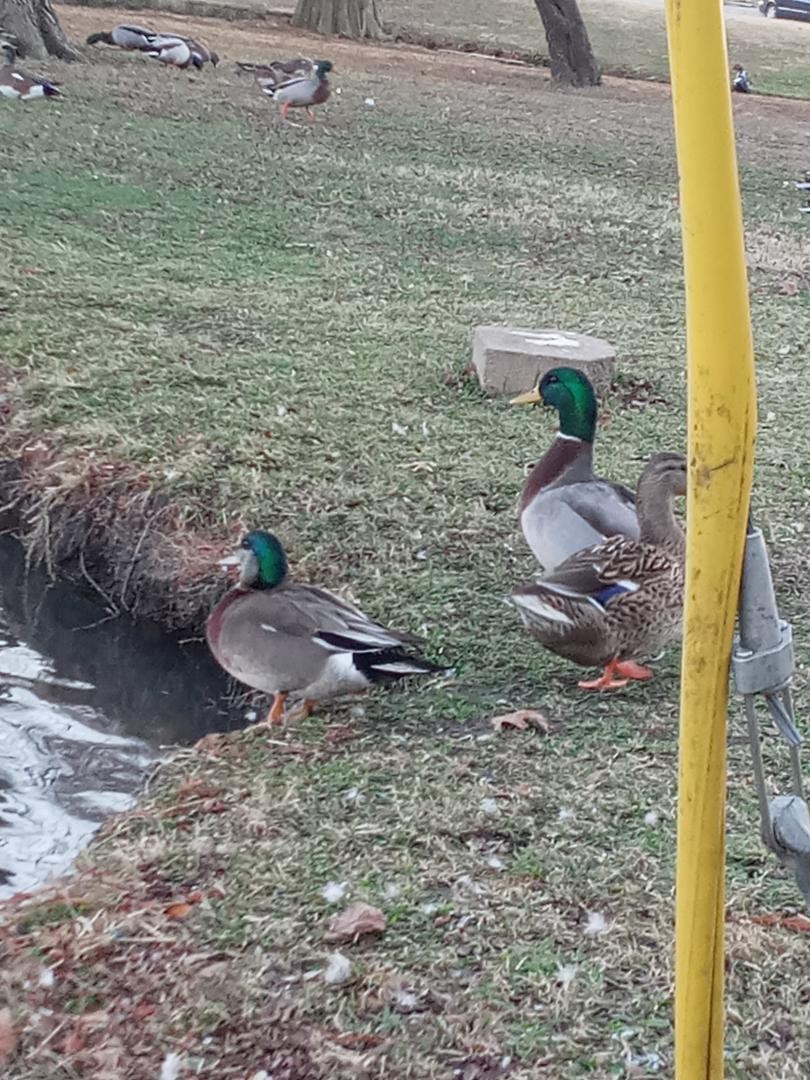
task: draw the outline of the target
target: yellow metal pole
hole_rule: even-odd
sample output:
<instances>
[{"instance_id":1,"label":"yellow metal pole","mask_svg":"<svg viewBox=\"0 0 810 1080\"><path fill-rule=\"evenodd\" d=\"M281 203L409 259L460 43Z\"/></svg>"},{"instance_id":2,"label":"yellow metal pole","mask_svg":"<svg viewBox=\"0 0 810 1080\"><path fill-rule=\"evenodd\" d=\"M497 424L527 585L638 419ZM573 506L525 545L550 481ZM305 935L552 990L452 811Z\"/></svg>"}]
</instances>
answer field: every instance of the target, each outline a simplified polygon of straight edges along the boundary
<instances>
[{"instance_id":1,"label":"yellow metal pole","mask_svg":"<svg viewBox=\"0 0 810 1080\"><path fill-rule=\"evenodd\" d=\"M682 658L676 907L675 1072L677 1080L719 1080L723 1075L723 979L725 752L729 655L737 601L752 469L755 422L754 370L737 170L730 102L729 78L721 0L665 0L680 187L687 317L689 490L687 501L687 541L684 650Z\"/></svg>"}]
</instances>

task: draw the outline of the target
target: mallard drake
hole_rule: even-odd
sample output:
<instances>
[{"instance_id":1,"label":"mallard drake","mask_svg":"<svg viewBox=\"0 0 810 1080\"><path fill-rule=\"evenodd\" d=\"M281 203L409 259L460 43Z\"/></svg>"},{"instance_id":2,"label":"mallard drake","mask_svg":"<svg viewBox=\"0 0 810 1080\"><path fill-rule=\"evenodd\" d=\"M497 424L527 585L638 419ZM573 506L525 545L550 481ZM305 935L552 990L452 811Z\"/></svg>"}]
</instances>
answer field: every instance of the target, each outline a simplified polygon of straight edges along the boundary
<instances>
[{"instance_id":1,"label":"mallard drake","mask_svg":"<svg viewBox=\"0 0 810 1080\"><path fill-rule=\"evenodd\" d=\"M215 606L206 623L207 644L220 665L233 677L251 687L275 695L266 723L279 724L288 695L304 699L300 715L309 715L317 701L366 690L371 684L443 670L417 654L414 637L386 629L352 606L320 588L290 580L286 555L280 541L267 531L255 530L245 536L237 553L220 565L239 565L239 581Z\"/></svg>"},{"instance_id":2,"label":"mallard drake","mask_svg":"<svg viewBox=\"0 0 810 1080\"><path fill-rule=\"evenodd\" d=\"M567 367L557 367L544 374L533 389L511 400L511 404L544 404L556 408L559 415L559 430L550 447L528 475L519 502L520 525L529 546L543 569L549 571L576 552L599 543L611 536L622 535L636 539L640 534L632 490L622 485L595 476L593 470L593 449L597 412L596 400L592 384L581 371Z\"/></svg>"},{"instance_id":3,"label":"mallard drake","mask_svg":"<svg viewBox=\"0 0 810 1080\"><path fill-rule=\"evenodd\" d=\"M1 42L0 47L3 58L3 64L0 68L0 96L23 101L46 97L58 96L60 92L58 88L48 80L18 69L13 66L16 58L16 51L12 45L6 42Z\"/></svg>"},{"instance_id":4,"label":"mallard drake","mask_svg":"<svg viewBox=\"0 0 810 1080\"><path fill-rule=\"evenodd\" d=\"M158 36L156 30L133 24L118 24L109 32L105 31L93 33L86 38L87 45L94 45L99 42L116 46L122 49L142 51L150 47L154 39Z\"/></svg>"},{"instance_id":5,"label":"mallard drake","mask_svg":"<svg viewBox=\"0 0 810 1080\"><path fill-rule=\"evenodd\" d=\"M186 69L192 66L198 69L203 68L203 62L200 56L192 47L187 40L174 35L164 34L157 34L148 48L143 49L144 54L167 65L182 69Z\"/></svg>"},{"instance_id":6,"label":"mallard drake","mask_svg":"<svg viewBox=\"0 0 810 1080\"><path fill-rule=\"evenodd\" d=\"M682 619L684 536L673 512L673 497L686 494L686 462L681 454L660 453L652 457L641 474L637 490L640 539L618 536L575 554L534 583L515 589L510 598L531 634L548 650L582 666L603 666L603 676L593 681L581 681L578 685L585 690L623 687L629 679L650 679L652 672L634 659L654 655L680 636Z\"/></svg>"},{"instance_id":7,"label":"mallard drake","mask_svg":"<svg viewBox=\"0 0 810 1080\"><path fill-rule=\"evenodd\" d=\"M326 103L331 93L327 74L333 67L330 61L322 60L316 64L312 75L288 78L280 82L273 82L259 79L260 90L281 104L280 112L282 119L286 119L288 109L301 107L305 108L309 119L314 120L312 106Z\"/></svg>"}]
</instances>

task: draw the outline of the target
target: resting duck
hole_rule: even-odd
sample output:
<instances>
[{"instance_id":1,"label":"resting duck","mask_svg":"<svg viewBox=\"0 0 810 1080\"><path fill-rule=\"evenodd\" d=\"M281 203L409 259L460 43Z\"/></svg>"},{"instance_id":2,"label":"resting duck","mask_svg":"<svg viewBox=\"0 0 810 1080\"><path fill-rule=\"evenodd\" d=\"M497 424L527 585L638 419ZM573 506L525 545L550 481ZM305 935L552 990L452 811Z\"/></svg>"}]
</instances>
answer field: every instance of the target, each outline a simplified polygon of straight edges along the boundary
<instances>
[{"instance_id":1,"label":"resting duck","mask_svg":"<svg viewBox=\"0 0 810 1080\"><path fill-rule=\"evenodd\" d=\"M312 106L325 103L330 96L331 92L327 74L333 67L330 61L322 60L317 62L312 73L308 76L291 77L278 82L272 82L268 79L258 79L262 91L280 104L280 112L282 119L286 119L288 110L292 108L304 107L310 120L314 120Z\"/></svg>"},{"instance_id":2,"label":"resting duck","mask_svg":"<svg viewBox=\"0 0 810 1080\"><path fill-rule=\"evenodd\" d=\"M629 679L649 679L653 673L634 659L655 654L680 637L682 624L684 535L673 513L673 498L686 493L686 462L681 454L660 453L652 457L640 476L637 493L640 540L617 536L574 555L539 580L516 589L510 597L527 629L547 650L582 666L603 666L603 675L596 680L578 682L581 689L600 690L625 686Z\"/></svg>"},{"instance_id":3,"label":"resting duck","mask_svg":"<svg viewBox=\"0 0 810 1080\"><path fill-rule=\"evenodd\" d=\"M214 657L230 675L249 686L275 696L265 722L279 725L288 695L304 699L300 715L309 715L319 700L362 691L377 682L395 680L405 676L436 672L443 669L423 659L414 649L416 638L384 628L355 608L318 587L294 582L289 578L286 555L278 538L260 529L246 534L237 553L220 565L239 565L239 581L216 605L207 620L206 637Z\"/></svg>"},{"instance_id":4,"label":"resting duck","mask_svg":"<svg viewBox=\"0 0 810 1080\"><path fill-rule=\"evenodd\" d=\"M16 51L12 45L6 42L1 42L0 47L3 57L3 65L0 69L0 96L11 99L26 101L44 97L58 96L60 92L56 86L48 80L14 68L14 62L16 58Z\"/></svg>"},{"instance_id":5,"label":"resting duck","mask_svg":"<svg viewBox=\"0 0 810 1080\"><path fill-rule=\"evenodd\" d=\"M104 31L94 33L88 36L85 42L89 45L94 45L99 42L113 45L126 50L135 50L142 51L150 47L154 39L158 36L155 30L133 24L118 24L109 32Z\"/></svg>"},{"instance_id":6,"label":"resting duck","mask_svg":"<svg viewBox=\"0 0 810 1080\"><path fill-rule=\"evenodd\" d=\"M550 447L528 475L519 502L520 523L526 541L543 569L550 570L574 553L616 535L638 538L639 528L633 494L627 487L595 476L593 470L593 450L597 413L596 399L591 383L582 372L568 367L558 367L547 372L533 389L513 399L511 404L544 404L556 408L559 415L559 430Z\"/></svg>"},{"instance_id":7,"label":"resting duck","mask_svg":"<svg viewBox=\"0 0 810 1080\"><path fill-rule=\"evenodd\" d=\"M258 64L250 62L237 62L237 67L244 71L252 73L260 84L278 85L293 76L312 77L317 62L309 58L299 57L294 59L272 61L268 64Z\"/></svg>"},{"instance_id":8,"label":"resting duck","mask_svg":"<svg viewBox=\"0 0 810 1080\"><path fill-rule=\"evenodd\" d=\"M749 93L751 89L751 83L746 71L741 64L735 63L732 67L732 90L736 92L745 93Z\"/></svg>"},{"instance_id":9,"label":"resting duck","mask_svg":"<svg viewBox=\"0 0 810 1080\"><path fill-rule=\"evenodd\" d=\"M150 46L142 50L145 54L167 65L182 69L186 69L192 66L198 70L203 67L203 62L199 54L192 47L188 41L175 35L157 34L153 40Z\"/></svg>"},{"instance_id":10,"label":"resting duck","mask_svg":"<svg viewBox=\"0 0 810 1080\"><path fill-rule=\"evenodd\" d=\"M193 55L199 59L199 64L194 66L200 67L206 63L211 63L215 68L219 62L219 55L215 52L209 49L203 44L192 38L183 38L191 50Z\"/></svg>"}]
</instances>

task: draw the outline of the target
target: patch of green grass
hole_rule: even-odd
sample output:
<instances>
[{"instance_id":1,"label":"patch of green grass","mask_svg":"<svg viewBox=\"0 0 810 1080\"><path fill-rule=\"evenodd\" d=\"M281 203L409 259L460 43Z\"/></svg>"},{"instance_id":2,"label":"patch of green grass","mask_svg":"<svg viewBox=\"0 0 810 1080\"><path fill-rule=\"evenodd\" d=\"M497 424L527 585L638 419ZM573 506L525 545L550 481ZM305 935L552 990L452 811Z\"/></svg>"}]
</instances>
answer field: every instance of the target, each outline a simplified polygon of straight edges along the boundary
<instances>
[{"instance_id":1,"label":"patch of green grass","mask_svg":"<svg viewBox=\"0 0 810 1080\"><path fill-rule=\"evenodd\" d=\"M197 525L263 524L282 534L297 573L333 589L346 586L369 613L427 636L429 653L455 666L454 677L329 708L268 744L257 734L233 740L238 759L187 755L165 768L153 814L123 822L91 855L106 876L78 879L87 892L115 882L91 912L65 908L58 925L25 927L42 956L64 955L52 998L37 998L35 973L14 964L0 991L32 1017L10 1077L62 1076L57 1039L39 1049L72 1000L96 993L118 1040L153 1079L166 1052L181 1052L198 1076L246 1075L292 1068L283 1055L307 1054L298 1075L410 1077L440 1080L454 1067L491 1068L511 1054L513 1078L620 1075L654 1052L669 1069L674 805L676 772L677 656L666 658L652 683L615 696L585 697L574 688L579 672L538 650L500 599L534 568L514 518L523 471L549 441L554 418L487 399L463 376L475 324L497 322L592 331L618 346L620 391L604 400L596 454L600 470L632 483L651 451L684 445L683 308L674 161L666 94L614 88L558 95L538 81L482 87L423 74L411 84L387 74L341 74L342 92L312 129L281 126L247 80L230 75L197 81L107 53L60 102L4 111L13 159L0 164L4 216L2 353L17 380L8 437L54 439L66 472L91 453L131 465L182 506L205 504ZM804 540L808 519L804 464L810 455L804 358L810 333L806 231L794 192L781 187L804 153L793 115L770 114L767 141L756 107L738 118L761 409L755 506L773 547L779 597L796 630L800 698L810 657ZM805 1077L810 1069L810 1005L801 997L807 948L797 935L747 922L748 914L799 907L795 888L760 852L746 749L730 747L728 1064L750 1080ZM324 937L335 908L321 894L328 881L348 882L347 899L376 904L388 918L383 937L335 946ZM164 813L188 772L224 786L228 812L171 817ZM492 731L491 717L522 705L540 708L557 725L553 735ZM171 922L159 883L180 895L201 893L187 919ZM346 985L326 985L322 971L337 946L353 964ZM649 381L663 401L639 409L622 403L635 381ZM335 720L353 725L354 741L330 747L323 732ZM591 911L605 916L605 933L585 935ZM148 1008L131 1028L133 994ZM766 757L777 784L779 758L769 743ZM577 968L566 986L557 966Z\"/></svg>"},{"instance_id":2,"label":"patch of green grass","mask_svg":"<svg viewBox=\"0 0 810 1080\"><path fill-rule=\"evenodd\" d=\"M86 909L82 902L75 903L53 902L55 903L44 904L31 911L22 922L20 928L22 933L28 933L33 929L51 924L58 924L79 917Z\"/></svg>"}]
</instances>

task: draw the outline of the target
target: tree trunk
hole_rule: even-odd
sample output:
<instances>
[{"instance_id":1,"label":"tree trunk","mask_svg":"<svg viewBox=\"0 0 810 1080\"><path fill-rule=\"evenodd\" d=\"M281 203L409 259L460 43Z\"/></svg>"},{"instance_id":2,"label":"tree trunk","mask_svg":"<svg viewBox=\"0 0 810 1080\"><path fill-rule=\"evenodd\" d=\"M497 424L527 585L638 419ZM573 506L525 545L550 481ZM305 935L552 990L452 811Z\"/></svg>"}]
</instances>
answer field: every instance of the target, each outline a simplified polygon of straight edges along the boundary
<instances>
[{"instance_id":1,"label":"tree trunk","mask_svg":"<svg viewBox=\"0 0 810 1080\"><path fill-rule=\"evenodd\" d=\"M363 38L377 40L385 39L387 35L382 25L377 7L377 0L298 0L291 22L292 26L311 30L321 34L347 37L357 39Z\"/></svg>"},{"instance_id":2,"label":"tree trunk","mask_svg":"<svg viewBox=\"0 0 810 1080\"><path fill-rule=\"evenodd\" d=\"M534 0L544 27L548 45L552 80L559 83L572 86L600 85L601 81L601 72L595 60L586 29L575 0Z\"/></svg>"},{"instance_id":3,"label":"tree trunk","mask_svg":"<svg viewBox=\"0 0 810 1080\"><path fill-rule=\"evenodd\" d=\"M50 55L67 60L80 60L81 56L70 44L59 24L51 5L51 0L0 0L0 36L5 36L16 46L20 56L42 59Z\"/></svg>"}]
</instances>

